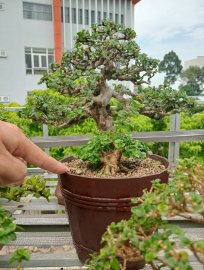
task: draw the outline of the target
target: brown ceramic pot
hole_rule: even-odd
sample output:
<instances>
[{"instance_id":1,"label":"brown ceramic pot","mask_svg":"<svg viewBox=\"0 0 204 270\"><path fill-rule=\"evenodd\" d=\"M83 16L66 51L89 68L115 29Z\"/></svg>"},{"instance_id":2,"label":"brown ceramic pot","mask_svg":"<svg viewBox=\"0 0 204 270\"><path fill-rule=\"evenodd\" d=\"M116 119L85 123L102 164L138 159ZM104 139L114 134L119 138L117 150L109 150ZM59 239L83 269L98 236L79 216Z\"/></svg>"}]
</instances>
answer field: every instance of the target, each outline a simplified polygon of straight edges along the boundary
<instances>
[{"instance_id":1,"label":"brown ceramic pot","mask_svg":"<svg viewBox=\"0 0 204 270\"><path fill-rule=\"evenodd\" d=\"M55 195L57 198L58 204L63 205L65 205L64 199L61 191L60 184L59 180L58 179L57 185L55 191Z\"/></svg>"},{"instance_id":2,"label":"brown ceramic pot","mask_svg":"<svg viewBox=\"0 0 204 270\"><path fill-rule=\"evenodd\" d=\"M142 177L118 178L94 178L76 175L67 173L60 175L60 181L62 194L64 198L73 240L79 259L84 263L91 253L99 251L102 246L100 243L102 234L104 233L108 225L112 222L118 222L123 219L129 219L131 214L131 198L136 197L140 197L145 189L149 190L151 187L151 181L155 179L161 179L161 183L168 183L168 170L169 163L165 158L155 155L150 155L152 159L160 161L165 166L165 170L158 174L150 175ZM137 262L136 265L132 262L128 265L128 269L140 269L144 266L144 262ZM71 157L61 160L65 162L71 159Z\"/></svg>"}]
</instances>

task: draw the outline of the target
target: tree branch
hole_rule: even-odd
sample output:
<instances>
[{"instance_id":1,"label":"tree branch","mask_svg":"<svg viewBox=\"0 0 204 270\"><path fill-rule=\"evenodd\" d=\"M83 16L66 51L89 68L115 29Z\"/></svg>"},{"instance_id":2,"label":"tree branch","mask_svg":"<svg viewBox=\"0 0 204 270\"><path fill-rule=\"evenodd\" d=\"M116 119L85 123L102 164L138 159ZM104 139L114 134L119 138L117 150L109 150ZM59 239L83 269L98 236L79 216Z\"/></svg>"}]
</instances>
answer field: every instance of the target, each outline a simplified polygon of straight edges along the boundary
<instances>
[{"instance_id":1,"label":"tree branch","mask_svg":"<svg viewBox=\"0 0 204 270\"><path fill-rule=\"evenodd\" d=\"M66 128L71 126L72 124L77 123L80 121L84 120L90 117L88 116L90 115L84 115L80 116L76 116L76 117L71 119L65 123L55 126L58 128Z\"/></svg>"}]
</instances>

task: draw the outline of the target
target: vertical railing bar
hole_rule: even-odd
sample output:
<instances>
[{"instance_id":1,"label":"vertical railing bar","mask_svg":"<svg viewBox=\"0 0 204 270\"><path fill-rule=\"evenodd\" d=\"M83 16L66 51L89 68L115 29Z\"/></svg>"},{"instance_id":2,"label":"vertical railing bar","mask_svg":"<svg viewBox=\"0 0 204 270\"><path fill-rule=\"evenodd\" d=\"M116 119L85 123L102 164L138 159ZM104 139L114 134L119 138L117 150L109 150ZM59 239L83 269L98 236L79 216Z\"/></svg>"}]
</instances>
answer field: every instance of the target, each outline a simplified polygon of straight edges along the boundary
<instances>
[{"instance_id":1,"label":"vertical railing bar","mask_svg":"<svg viewBox=\"0 0 204 270\"><path fill-rule=\"evenodd\" d=\"M170 142L169 144L168 159L171 165L172 166L176 166L178 164L179 158L179 152L180 144L177 142ZM176 131L180 130L180 114L178 113L171 115L170 126L170 130L172 131Z\"/></svg>"},{"instance_id":2,"label":"vertical railing bar","mask_svg":"<svg viewBox=\"0 0 204 270\"><path fill-rule=\"evenodd\" d=\"M49 135L48 125L44 124L43 125L43 137L48 137ZM45 148L44 150L49 156L49 148Z\"/></svg>"}]
</instances>

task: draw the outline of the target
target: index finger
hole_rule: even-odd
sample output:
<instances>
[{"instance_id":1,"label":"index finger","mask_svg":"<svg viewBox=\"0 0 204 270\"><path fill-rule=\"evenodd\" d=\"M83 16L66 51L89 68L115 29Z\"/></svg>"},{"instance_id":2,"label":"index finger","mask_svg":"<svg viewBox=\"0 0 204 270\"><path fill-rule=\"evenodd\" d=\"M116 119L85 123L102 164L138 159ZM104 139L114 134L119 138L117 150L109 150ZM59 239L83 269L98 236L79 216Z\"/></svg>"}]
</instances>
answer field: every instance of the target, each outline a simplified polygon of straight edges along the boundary
<instances>
[{"instance_id":1,"label":"index finger","mask_svg":"<svg viewBox=\"0 0 204 270\"><path fill-rule=\"evenodd\" d=\"M65 165L51 157L44 152L37 146L33 143L23 134L19 142L18 148L16 149L14 154L21 157L26 161L32 164L41 168L57 174L61 174L67 172L67 168Z\"/></svg>"}]
</instances>

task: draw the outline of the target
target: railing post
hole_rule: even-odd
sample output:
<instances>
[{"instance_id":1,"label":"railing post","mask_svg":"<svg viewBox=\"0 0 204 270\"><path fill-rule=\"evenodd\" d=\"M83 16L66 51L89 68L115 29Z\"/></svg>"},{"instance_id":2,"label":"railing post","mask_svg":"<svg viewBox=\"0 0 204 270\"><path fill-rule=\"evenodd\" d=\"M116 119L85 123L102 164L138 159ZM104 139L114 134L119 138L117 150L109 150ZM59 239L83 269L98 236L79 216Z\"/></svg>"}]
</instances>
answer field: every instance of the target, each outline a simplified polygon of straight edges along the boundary
<instances>
[{"instance_id":1,"label":"railing post","mask_svg":"<svg viewBox=\"0 0 204 270\"><path fill-rule=\"evenodd\" d=\"M48 125L44 124L43 125L43 137L45 137L49 136ZM44 150L49 156L49 148L45 148Z\"/></svg>"},{"instance_id":2,"label":"railing post","mask_svg":"<svg viewBox=\"0 0 204 270\"><path fill-rule=\"evenodd\" d=\"M179 148L180 146L178 142L170 142L169 144L168 159L171 165L172 166L176 166L178 164L179 156ZM176 113L176 114L171 115L170 126L170 130L172 131L176 131L180 130L180 113Z\"/></svg>"}]
</instances>

